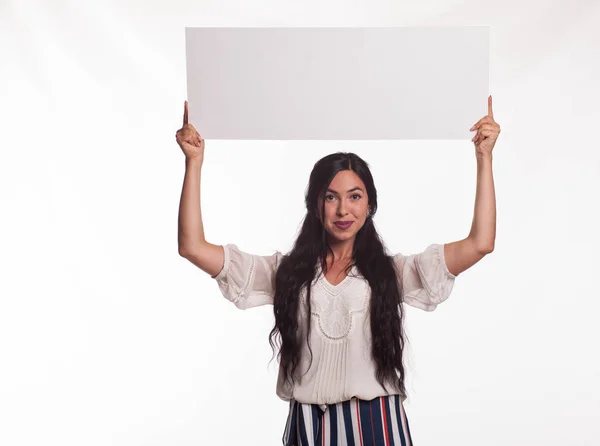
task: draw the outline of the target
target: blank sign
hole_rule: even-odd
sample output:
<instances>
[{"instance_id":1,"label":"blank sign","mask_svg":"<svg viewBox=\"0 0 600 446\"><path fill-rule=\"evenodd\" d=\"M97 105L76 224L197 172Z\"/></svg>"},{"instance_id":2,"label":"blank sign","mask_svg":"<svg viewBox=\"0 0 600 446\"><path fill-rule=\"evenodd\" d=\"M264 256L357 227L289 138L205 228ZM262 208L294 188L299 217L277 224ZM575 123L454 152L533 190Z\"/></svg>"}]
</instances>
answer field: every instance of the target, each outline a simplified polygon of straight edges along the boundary
<instances>
[{"instance_id":1,"label":"blank sign","mask_svg":"<svg viewBox=\"0 0 600 446\"><path fill-rule=\"evenodd\" d=\"M469 127L487 113L487 98L489 94L489 27L268 27L254 28L202 27L186 28L187 83L190 121L206 139L317 140L465 139L473 137Z\"/></svg>"}]
</instances>

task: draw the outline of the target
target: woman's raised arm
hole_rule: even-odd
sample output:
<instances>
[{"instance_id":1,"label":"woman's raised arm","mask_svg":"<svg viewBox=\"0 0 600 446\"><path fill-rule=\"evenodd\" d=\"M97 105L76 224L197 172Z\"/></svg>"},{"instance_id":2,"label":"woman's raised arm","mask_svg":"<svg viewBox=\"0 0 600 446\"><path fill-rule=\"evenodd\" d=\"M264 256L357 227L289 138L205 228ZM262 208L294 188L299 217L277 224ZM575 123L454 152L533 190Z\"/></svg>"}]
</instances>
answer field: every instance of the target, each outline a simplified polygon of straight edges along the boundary
<instances>
[{"instance_id":1,"label":"woman's raised arm","mask_svg":"<svg viewBox=\"0 0 600 446\"><path fill-rule=\"evenodd\" d=\"M201 173L203 163L205 142L193 125L188 123L187 100L184 105L183 127L176 132L176 140L185 155L186 167L180 202L178 222L178 246L179 254L194 264L199 268L214 277L221 271L224 265L224 250L222 246L209 243L205 238L202 220L200 199Z\"/></svg>"}]
</instances>

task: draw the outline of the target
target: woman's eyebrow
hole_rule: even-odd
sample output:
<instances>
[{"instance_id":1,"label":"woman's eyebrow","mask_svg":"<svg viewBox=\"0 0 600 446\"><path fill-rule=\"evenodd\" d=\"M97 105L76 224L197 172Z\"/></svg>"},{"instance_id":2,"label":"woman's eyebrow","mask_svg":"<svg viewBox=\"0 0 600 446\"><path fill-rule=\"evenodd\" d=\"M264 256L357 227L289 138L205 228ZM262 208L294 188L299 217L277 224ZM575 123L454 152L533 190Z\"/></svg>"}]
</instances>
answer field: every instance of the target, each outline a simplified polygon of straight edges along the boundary
<instances>
[{"instance_id":1,"label":"woman's eyebrow","mask_svg":"<svg viewBox=\"0 0 600 446\"><path fill-rule=\"evenodd\" d=\"M346 192L349 193L358 190L364 193L364 191L359 187L355 187L351 189ZM332 189L328 188L327 191L327 192L331 192L337 195L339 195L340 194L336 191Z\"/></svg>"}]
</instances>

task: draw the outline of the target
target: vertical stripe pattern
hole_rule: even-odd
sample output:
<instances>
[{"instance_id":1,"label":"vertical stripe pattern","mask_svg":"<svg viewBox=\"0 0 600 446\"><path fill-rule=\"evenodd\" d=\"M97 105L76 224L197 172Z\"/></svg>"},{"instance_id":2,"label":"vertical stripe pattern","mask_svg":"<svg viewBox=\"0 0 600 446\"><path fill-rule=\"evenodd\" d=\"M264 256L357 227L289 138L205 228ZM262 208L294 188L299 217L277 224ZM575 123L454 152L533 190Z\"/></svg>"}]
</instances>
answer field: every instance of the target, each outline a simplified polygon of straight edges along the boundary
<instances>
[{"instance_id":1,"label":"vertical stripe pattern","mask_svg":"<svg viewBox=\"0 0 600 446\"><path fill-rule=\"evenodd\" d=\"M324 411L316 404L299 403L293 399L290 401L289 412L281 442L285 446L413 446L407 417L399 395L380 396L372 400L362 400L355 397L350 400L326 406L328 410Z\"/></svg>"}]
</instances>

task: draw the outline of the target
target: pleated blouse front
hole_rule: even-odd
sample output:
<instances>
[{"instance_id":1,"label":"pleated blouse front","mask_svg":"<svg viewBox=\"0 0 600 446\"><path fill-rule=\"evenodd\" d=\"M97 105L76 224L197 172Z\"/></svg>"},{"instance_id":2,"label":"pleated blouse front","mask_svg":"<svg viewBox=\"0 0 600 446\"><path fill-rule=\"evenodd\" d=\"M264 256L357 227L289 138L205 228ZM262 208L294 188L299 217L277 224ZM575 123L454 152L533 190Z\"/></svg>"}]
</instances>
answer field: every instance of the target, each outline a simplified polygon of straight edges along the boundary
<instances>
[{"instance_id":1,"label":"pleated blouse front","mask_svg":"<svg viewBox=\"0 0 600 446\"><path fill-rule=\"evenodd\" d=\"M329 284L318 265L317 278L311 289L311 331L309 335L312 357L306 343L307 311L306 289L300 293L299 335L303 341L300 364L297 371L297 383L292 387L284 382L281 367L278 376L276 393L284 401L295 400L302 403L319 404L324 409L327 404L335 404L356 397L365 400L396 393L387 385L389 393L376 380L376 365L371 355L371 336L369 312L371 288L355 266L338 285ZM241 310L274 303L275 275L283 256L279 251L267 256L252 254L243 251L233 244L224 245L224 266L215 279L223 296ZM396 254L392 256L398 275L397 279L401 290L401 302L426 311L432 311L450 295L456 276L450 273L445 262L443 244L431 244L421 253L410 255ZM400 395L403 401L407 395Z\"/></svg>"}]
</instances>

